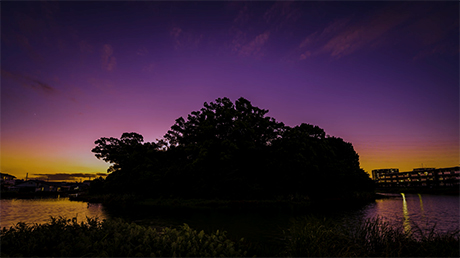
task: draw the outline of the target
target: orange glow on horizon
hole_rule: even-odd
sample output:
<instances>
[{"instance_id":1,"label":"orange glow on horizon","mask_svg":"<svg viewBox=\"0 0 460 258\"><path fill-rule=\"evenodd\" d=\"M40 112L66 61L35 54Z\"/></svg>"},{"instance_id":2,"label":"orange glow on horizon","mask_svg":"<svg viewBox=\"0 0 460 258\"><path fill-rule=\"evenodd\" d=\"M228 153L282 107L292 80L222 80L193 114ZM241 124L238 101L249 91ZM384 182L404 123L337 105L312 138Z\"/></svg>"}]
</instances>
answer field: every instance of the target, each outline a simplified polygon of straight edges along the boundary
<instances>
[{"instance_id":1,"label":"orange glow on horizon","mask_svg":"<svg viewBox=\"0 0 460 258\"><path fill-rule=\"evenodd\" d=\"M459 166L459 153L458 144L452 144L443 146L443 148L439 148L439 146L426 145L420 144L420 146L415 145L411 146L386 146L379 148L373 148L365 149L365 146L361 147L355 147L355 149L360 155L360 164L363 169L370 174L372 170L376 169L391 168L398 168L401 172L406 171L411 171L415 168L426 167L432 167L437 168Z\"/></svg>"},{"instance_id":2,"label":"orange glow on horizon","mask_svg":"<svg viewBox=\"0 0 460 258\"><path fill-rule=\"evenodd\" d=\"M34 174L53 173L106 173L107 168L111 165L103 161L96 159L90 151L84 152L84 154L68 153L63 153L58 150L54 152L49 150L41 152L37 152L33 148L23 152L24 149L14 147L10 149L8 146L3 146L1 159L2 173L7 173L15 176L19 179L25 178L27 172L30 176ZM360 165L369 175L373 169L390 168L397 168L401 171L410 171L415 168L422 167L433 167L437 168L457 166L459 162L458 157L459 153L457 145L453 144L440 150L436 149L430 151L430 145L425 148L417 148L417 146L407 147L403 147L393 146L385 148L378 148L365 149L366 146L356 145L355 149L358 153L360 157Z\"/></svg>"}]
</instances>

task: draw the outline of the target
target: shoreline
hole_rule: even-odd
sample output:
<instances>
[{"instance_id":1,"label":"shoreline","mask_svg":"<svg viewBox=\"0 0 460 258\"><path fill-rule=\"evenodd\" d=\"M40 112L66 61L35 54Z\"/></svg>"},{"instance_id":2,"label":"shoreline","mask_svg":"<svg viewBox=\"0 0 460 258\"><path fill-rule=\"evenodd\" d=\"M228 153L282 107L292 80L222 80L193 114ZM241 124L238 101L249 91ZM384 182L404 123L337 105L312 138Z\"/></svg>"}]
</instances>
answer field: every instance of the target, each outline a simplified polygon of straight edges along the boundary
<instances>
[{"instance_id":1,"label":"shoreline","mask_svg":"<svg viewBox=\"0 0 460 258\"><path fill-rule=\"evenodd\" d=\"M75 218L51 218L50 223L28 226L21 224L1 232L2 247L1 257L41 256L74 257L96 256L103 257L159 257L250 257L414 257L458 257L459 232L423 235L421 240L413 235L389 228L380 219L371 219L356 225L343 223L321 217L305 216L292 222L287 231L283 231L284 236L278 243L251 241L241 237L236 238L228 236L226 231L199 231L184 224L180 227L156 229L120 219L112 219L101 221L90 219L87 224L77 223ZM56 242L62 243L56 246Z\"/></svg>"},{"instance_id":2,"label":"shoreline","mask_svg":"<svg viewBox=\"0 0 460 258\"><path fill-rule=\"evenodd\" d=\"M232 200L220 199L195 199L173 198L164 198L160 197L154 198L127 194L121 195L108 194L102 195L97 195L83 194L76 196L69 196L69 200L74 201L81 201L91 203L100 203L107 207L117 209L123 209L137 207L152 210L178 211L195 210L249 211L251 210L268 211L283 211L296 212L311 211L320 208L324 209L332 205L335 207L347 207L360 206L374 201L382 197L374 193L367 193L367 194L350 198L342 198L340 197L311 200L307 198L289 198L265 199Z\"/></svg>"},{"instance_id":3,"label":"shoreline","mask_svg":"<svg viewBox=\"0 0 460 258\"><path fill-rule=\"evenodd\" d=\"M2 192L0 195L0 199L31 199L47 197L55 198L60 197L68 197L76 193L60 192L40 192L28 193L8 192Z\"/></svg>"},{"instance_id":4,"label":"shoreline","mask_svg":"<svg viewBox=\"0 0 460 258\"><path fill-rule=\"evenodd\" d=\"M421 194L446 195L454 195L459 196L460 194L460 187L454 187L432 188L426 188L406 187L402 187L400 188L376 188L376 192L379 193L396 193L394 194L400 193Z\"/></svg>"}]
</instances>

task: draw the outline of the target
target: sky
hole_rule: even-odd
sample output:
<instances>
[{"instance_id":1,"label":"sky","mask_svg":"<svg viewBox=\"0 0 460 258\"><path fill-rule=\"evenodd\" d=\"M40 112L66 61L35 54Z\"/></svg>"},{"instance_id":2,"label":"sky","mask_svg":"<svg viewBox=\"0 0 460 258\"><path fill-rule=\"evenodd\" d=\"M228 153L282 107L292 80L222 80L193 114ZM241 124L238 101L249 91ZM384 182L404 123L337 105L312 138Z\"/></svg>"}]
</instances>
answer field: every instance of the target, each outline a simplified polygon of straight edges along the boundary
<instances>
[{"instance_id":1,"label":"sky","mask_svg":"<svg viewBox=\"0 0 460 258\"><path fill-rule=\"evenodd\" d=\"M459 2L321 2L302 1L290 2L243 2L203 1L197 2L115 1L93 2L17 2L1 1L1 172L24 178L77 179L106 173L109 164L97 159L91 151L100 137L120 137L125 132L138 132L148 143L162 138L177 119L203 107L203 103L226 97L234 101L241 97L248 99L254 106L269 110L267 115L291 127L305 123L320 126L329 135L339 137L352 144L360 157L360 165L369 174L373 169L396 168L406 172L418 167L450 167L459 165Z\"/></svg>"}]
</instances>

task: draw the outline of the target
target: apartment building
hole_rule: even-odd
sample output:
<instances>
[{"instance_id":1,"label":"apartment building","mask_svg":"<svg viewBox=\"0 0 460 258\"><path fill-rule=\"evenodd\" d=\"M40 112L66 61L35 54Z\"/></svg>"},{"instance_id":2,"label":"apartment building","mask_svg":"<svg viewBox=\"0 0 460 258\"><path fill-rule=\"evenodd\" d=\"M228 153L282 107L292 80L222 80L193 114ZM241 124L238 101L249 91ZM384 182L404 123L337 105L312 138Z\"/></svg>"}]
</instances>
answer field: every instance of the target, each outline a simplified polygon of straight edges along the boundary
<instances>
[{"instance_id":1,"label":"apartment building","mask_svg":"<svg viewBox=\"0 0 460 258\"><path fill-rule=\"evenodd\" d=\"M434 188L460 186L460 166L455 167L441 168L417 168L412 171L406 172L399 172L399 169L377 169L372 171L373 180L377 183L377 187L384 188L413 187Z\"/></svg>"}]
</instances>

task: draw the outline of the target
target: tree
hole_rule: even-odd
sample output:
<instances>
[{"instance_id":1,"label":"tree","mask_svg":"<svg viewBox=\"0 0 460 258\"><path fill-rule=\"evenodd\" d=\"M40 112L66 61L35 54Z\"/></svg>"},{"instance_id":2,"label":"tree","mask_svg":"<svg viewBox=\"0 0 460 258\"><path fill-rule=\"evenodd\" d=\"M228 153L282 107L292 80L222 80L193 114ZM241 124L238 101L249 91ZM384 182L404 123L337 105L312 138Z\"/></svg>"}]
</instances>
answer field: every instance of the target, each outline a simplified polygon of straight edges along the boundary
<instances>
[{"instance_id":1,"label":"tree","mask_svg":"<svg viewBox=\"0 0 460 258\"><path fill-rule=\"evenodd\" d=\"M227 98L218 98L215 103L204 103L204 107L199 111L195 111L188 115L187 121L182 117L178 118L175 123L164 137L171 146L185 146L190 147L198 144L202 144L203 141L210 140L229 141L233 143L254 145L264 146L277 137L282 124L278 123L272 118L264 116L269 111L255 107L247 100L243 98L238 99L234 104Z\"/></svg>"},{"instance_id":2,"label":"tree","mask_svg":"<svg viewBox=\"0 0 460 258\"><path fill-rule=\"evenodd\" d=\"M157 153L161 152L162 142L156 143L143 143L143 136L137 133L132 132L130 133L123 133L120 139L114 138L107 138L103 137L95 141L96 147L92 149L96 157L112 164L107 171L110 175L106 178L105 187L112 192L129 192L136 191L138 192L146 190L146 184L159 180L155 173L155 166L159 163L157 159Z\"/></svg>"},{"instance_id":3,"label":"tree","mask_svg":"<svg viewBox=\"0 0 460 258\"><path fill-rule=\"evenodd\" d=\"M90 184L88 191L91 194L100 194L104 192L104 187L105 179L102 177L98 177L91 181Z\"/></svg>"},{"instance_id":4,"label":"tree","mask_svg":"<svg viewBox=\"0 0 460 258\"><path fill-rule=\"evenodd\" d=\"M107 171L109 173L117 171L123 168L129 168L132 162L132 156L141 150L141 148L143 141L143 136L139 134L131 132L133 133L123 133L120 139L114 138L113 137L107 138L103 137L95 141L96 147L91 150L94 152L96 157L105 161L112 164Z\"/></svg>"},{"instance_id":5,"label":"tree","mask_svg":"<svg viewBox=\"0 0 460 258\"><path fill-rule=\"evenodd\" d=\"M255 107L247 100L243 98L238 99L234 104L227 98L218 98L215 103L204 103L204 107L199 111L195 111L188 115L187 120L181 117L177 119L175 123L164 137L172 147L184 150L190 163L188 167L188 173L193 173L192 178L198 178L195 184L197 188L202 190L206 189L207 194L211 193L217 196L228 195L234 195L238 192L248 194L247 190L254 186L247 186L254 184L255 176L261 168L262 154L271 143L281 135L284 125L275 121L275 119L265 116L268 111Z\"/></svg>"},{"instance_id":6,"label":"tree","mask_svg":"<svg viewBox=\"0 0 460 258\"><path fill-rule=\"evenodd\" d=\"M372 188L372 182L369 177L359 166L359 157L352 145L339 138L327 136L324 130L316 126L303 123L299 126L289 127L266 115L269 111L253 106L247 99L241 98L232 103L229 98L218 98L215 102L205 103L201 110L191 112L186 119L179 117L163 139L154 143L144 143L142 136L136 133L124 133L120 139L112 138L101 138L95 142L97 146L92 150L97 157L112 164L108 170L110 174L103 186L111 192L132 192L141 193L151 196L173 196L185 198L226 198L235 199L272 198L276 196L299 195L320 198L329 196L350 194L354 191L364 191Z\"/></svg>"}]
</instances>

